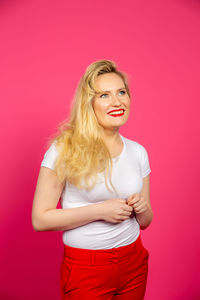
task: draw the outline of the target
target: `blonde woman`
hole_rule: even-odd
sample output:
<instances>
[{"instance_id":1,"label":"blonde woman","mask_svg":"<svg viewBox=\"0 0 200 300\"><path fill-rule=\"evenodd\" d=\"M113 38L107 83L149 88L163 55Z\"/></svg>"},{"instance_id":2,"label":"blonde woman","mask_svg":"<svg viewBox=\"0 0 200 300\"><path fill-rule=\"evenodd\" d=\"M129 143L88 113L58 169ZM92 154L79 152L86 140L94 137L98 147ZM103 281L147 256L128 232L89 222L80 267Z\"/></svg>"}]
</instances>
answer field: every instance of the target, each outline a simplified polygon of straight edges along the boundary
<instances>
[{"instance_id":1,"label":"blonde woman","mask_svg":"<svg viewBox=\"0 0 200 300\"><path fill-rule=\"evenodd\" d=\"M89 65L81 79L76 90L69 119L60 124L58 133L51 139L47 150L42 161L33 202L32 215L32 223L35 231L63 231L64 254L61 266L60 283L62 299L127 299L134 299L139 300L144 298L147 280L149 251L142 244L140 230L148 227L152 221L153 215L150 200L149 173L151 173L147 151L142 145L119 134L119 128L128 121L131 98L126 74L118 70L116 64L109 60L99 60ZM62 209L56 209L60 198Z\"/></svg>"}]
</instances>

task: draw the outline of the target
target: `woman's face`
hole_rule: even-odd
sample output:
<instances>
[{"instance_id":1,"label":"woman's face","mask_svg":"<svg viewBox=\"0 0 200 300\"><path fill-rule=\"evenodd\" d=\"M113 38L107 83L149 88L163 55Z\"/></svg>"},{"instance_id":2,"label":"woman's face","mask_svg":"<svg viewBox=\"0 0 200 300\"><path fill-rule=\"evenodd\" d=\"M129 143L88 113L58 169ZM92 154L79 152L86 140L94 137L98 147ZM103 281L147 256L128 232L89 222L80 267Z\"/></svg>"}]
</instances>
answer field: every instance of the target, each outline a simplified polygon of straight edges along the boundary
<instances>
[{"instance_id":1,"label":"woman's face","mask_svg":"<svg viewBox=\"0 0 200 300\"><path fill-rule=\"evenodd\" d=\"M129 115L130 105L130 98L127 92L123 81L120 76L113 72L111 73L107 73L100 75L96 78L96 84L98 88L103 91L97 94L94 98L93 103L93 108L97 119L100 125L105 129L111 130L115 130L124 124L127 120Z\"/></svg>"}]
</instances>

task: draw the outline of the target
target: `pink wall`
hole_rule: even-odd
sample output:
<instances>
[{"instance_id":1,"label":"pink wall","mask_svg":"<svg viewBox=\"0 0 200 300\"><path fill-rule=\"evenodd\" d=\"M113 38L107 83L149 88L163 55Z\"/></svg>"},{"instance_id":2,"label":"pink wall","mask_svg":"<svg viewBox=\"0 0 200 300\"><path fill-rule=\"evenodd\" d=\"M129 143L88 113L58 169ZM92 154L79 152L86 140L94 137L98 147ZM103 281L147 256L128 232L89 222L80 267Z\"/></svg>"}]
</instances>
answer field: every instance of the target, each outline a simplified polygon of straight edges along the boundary
<instances>
[{"instance_id":1,"label":"pink wall","mask_svg":"<svg viewBox=\"0 0 200 300\"><path fill-rule=\"evenodd\" d=\"M151 169L151 200L155 218L149 228L141 232L144 245L150 250L149 275L145 300L200 300L200 291L197 279L199 275L199 256L200 252L198 228L200 207L198 182L199 174L199 102L200 5L199 1L130 0L118 1L114 0L106 1L64 1L41 0L29 1L12 0L0 2L0 53L1 83L0 96L2 104L0 117L2 142L1 151L1 194L0 211L2 240L0 250L1 278L0 299L7 300L59 299L59 271L63 248L60 232L34 232L31 223L31 211L34 192L41 161L45 150L47 138L54 133L58 124L66 117L75 88L87 65L98 59L111 59L117 62L119 68L130 74L130 83L133 96L132 113L128 122L121 130L122 134L144 145L148 150Z\"/></svg>"}]
</instances>

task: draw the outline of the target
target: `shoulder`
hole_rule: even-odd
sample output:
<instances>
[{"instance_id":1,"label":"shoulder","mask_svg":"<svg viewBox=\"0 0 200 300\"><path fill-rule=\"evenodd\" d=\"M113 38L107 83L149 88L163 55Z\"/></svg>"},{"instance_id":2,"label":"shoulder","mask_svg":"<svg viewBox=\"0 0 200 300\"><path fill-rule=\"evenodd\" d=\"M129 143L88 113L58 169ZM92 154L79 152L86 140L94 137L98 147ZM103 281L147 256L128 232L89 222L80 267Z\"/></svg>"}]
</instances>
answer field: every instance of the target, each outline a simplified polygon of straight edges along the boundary
<instances>
[{"instance_id":1,"label":"shoulder","mask_svg":"<svg viewBox=\"0 0 200 300\"><path fill-rule=\"evenodd\" d=\"M134 140L132 140L128 138L121 135L125 142L127 147L133 149L131 150L135 149L140 155L140 153L142 154L146 152L146 148L141 144L138 142Z\"/></svg>"},{"instance_id":2,"label":"shoulder","mask_svg":"<svg viewBox=\"0 0 200 300\"><path fill-rule=\"evenodd\" d=\"M58 150L56 144L57 144L55 140L54 142L51 143L48 147L45 153L44 154L43 159L41 163L41 166L45 166L53 169L58 155Z\"/></svg>"},{"instance_id":3,"label":"shoulder","mask_svg":"<svg viewBox=\"0 0 200 300\"><path fill-rule=\"evenodd\" d=\"M45 153L46 155L48 153L53 155L57 155L58 154L57 143L56 141L53 141L48 147Z\"/></svg>"},{"instance_id":4,"label":"shoulder","mask_svg":"<svg viewBox=\"0 0 200 300\"><path fill-rule=\"evenodd\" d=\"M126 146L131 147L137 147L137 142L133 140L129 139L126 137L120 134L120 135L123 139L126 145Z\"/></svg>"},{"instance_id":5,"label":"shoulder","mask_svg":"<svg viewBox=\"0 0 200 300\"><path fill-rule=\"evenodd\" d=\"M126 145L128 157L134 157L138 160L141 172L141 174L143 178L147 176L151 171L149 161L148 154L146 148L141 144L140 143L133 140L129 139L125 137L121 137L123 138Z\"/></svg>"}]
</instances>

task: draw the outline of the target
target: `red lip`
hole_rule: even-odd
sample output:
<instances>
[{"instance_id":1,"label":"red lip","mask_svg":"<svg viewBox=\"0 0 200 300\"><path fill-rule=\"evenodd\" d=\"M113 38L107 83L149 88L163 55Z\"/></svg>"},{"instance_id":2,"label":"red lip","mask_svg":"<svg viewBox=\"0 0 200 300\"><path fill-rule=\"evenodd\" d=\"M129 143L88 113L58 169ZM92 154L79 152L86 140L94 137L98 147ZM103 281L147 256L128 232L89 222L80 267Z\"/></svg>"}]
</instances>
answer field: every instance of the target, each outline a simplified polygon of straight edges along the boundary
<instances>
[{"instance_id":1,"label":"red lip","mask_svg":"<svg viewBox=\"0 0 200 300\"><path fill-rule=\"evenodd\" d=\"M119 109L117 110L113 110L109 112L108 113L108 114L113 112L123 110L123 112L126 110L123 109Z\"/></svg>"}]
</instances>

